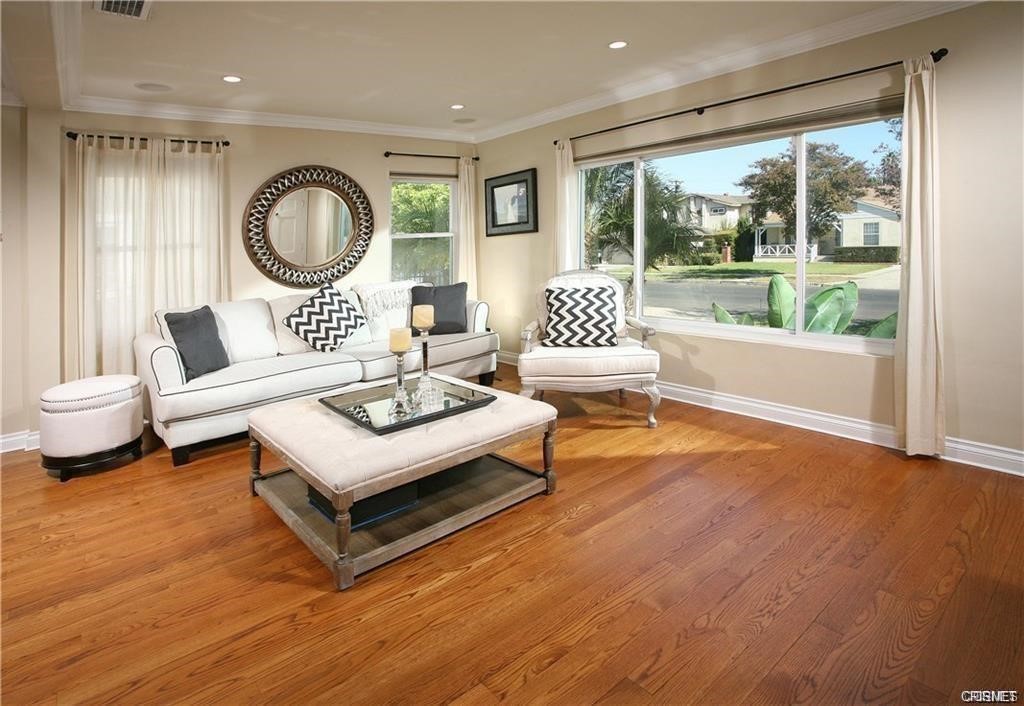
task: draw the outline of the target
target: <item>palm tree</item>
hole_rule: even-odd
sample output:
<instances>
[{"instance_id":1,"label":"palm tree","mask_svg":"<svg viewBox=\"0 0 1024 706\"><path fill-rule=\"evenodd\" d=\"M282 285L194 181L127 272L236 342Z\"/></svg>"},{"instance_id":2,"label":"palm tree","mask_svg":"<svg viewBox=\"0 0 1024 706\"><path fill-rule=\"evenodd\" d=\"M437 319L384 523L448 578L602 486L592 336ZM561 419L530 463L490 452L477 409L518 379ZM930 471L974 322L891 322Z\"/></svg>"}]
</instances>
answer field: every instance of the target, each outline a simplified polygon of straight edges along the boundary
<instances>
[{"instance_id":1,"label":"palm tree","mask_svg":"<svg viewBox=\"0 0 1024 706\"><path fill-rule=\"evenodd\" d=\"M634 176L632 162L606 166L585 171L584 190L584 243L587 263L597 262L601 254L618 251L629 256L630 261L634 261ZM694 244L705 235L701 229L693 224L693 215L689 208L689 197L683 190L680 182L669 182L653 165L647 164L644 169L645 225L644 269L655 269L667 259L688 264L698 261L699 251ZM625 283L628 298L632 299L633 277L632 272Z\"/></svg>"}]
</instances>

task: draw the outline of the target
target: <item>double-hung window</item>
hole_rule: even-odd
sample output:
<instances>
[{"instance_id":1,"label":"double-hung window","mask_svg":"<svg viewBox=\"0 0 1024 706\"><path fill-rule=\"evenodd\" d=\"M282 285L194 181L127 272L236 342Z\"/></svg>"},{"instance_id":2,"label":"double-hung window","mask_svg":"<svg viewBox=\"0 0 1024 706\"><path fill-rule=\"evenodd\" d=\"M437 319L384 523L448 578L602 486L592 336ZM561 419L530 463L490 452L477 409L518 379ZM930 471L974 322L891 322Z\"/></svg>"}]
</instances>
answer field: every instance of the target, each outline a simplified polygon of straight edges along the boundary
<instances>
[{"instance_id":1,"label":"double-hung window","mask_svg":"<svg viewBox=\"0 0 1024 706\"><path fill-rule=\"evenodd\" d=\"M608 162L580 163L582 209L581 220L583 265L608 272L624 283L631 309L661 329L813 347L891 353L899 302L900 119L887 119L723 143ZM706 222L701 219L701 205L708 194L720 195L736 206L739 221L721 218Z\"/></svg>"},{"instance_id":2,"label":"double-hung window","mask_svg":"<svg viewBox=\"0 0 1024 706\"><path fill-rule=\"evenodd\" d=\"M425 178L393 178L391 184L390 214L391 218L391 276L394 281L411 279L436 285L446 285L455 280L455 226L457 181L453 179Z\"/></svg>"}]
</instances>

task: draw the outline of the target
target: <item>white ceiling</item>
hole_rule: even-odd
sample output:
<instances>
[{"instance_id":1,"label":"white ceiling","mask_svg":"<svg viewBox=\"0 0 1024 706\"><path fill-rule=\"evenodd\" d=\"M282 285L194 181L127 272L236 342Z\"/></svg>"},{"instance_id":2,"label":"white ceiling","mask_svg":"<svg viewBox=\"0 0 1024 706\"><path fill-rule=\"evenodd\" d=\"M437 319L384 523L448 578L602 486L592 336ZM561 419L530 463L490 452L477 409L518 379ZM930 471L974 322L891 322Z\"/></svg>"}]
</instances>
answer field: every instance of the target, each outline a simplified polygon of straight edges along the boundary
<instances>
[{"instance_id":1,"label":"white ceiling","mask_svg":"<svg viewBox=\"0 0 1024 706\"><path fill-rule=\"evenodd\" d=\"M933 2L604 2L374 2L185 2L158 0L145 22L97 13L90 4L51 3L51 12L63 107L106 112L358 130L475 141L809 49L953 9L954 4ZM140 81L170 85L171 91L151 94L134 87ZM231 86L220 80L225 73L243 76L243 83ZM606 44L619 38L629 42L627 49L612 51ZM448 109L453 102L467 106L461 112Z\"/></svg>"}]
</instances>

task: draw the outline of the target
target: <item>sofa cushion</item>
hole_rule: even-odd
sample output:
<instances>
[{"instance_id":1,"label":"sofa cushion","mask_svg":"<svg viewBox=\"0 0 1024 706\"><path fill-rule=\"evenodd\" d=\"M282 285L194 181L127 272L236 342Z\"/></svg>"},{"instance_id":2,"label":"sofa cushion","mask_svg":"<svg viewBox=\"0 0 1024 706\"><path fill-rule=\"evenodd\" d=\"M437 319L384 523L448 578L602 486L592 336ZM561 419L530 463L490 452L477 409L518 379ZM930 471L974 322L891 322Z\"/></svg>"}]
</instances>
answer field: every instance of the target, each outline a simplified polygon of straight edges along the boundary
<instances>
[{"instance_id":1,"label":"sofa cushion","mask_svg":"<svg viewBox=\"0 0 1024 706\"><path fill-rule=\"evenodd\" d=\"M388 341L390 329L410 326L411 306L411 288L418 283L411 280L379 284L356 284L352 289L358 295L363 312L368 321L372 341Z\"/></svg>"},{"instance_id":2,"label":"sofa cushion","mask_svg":"<svg viewBox=\"0 0 1024 706\"><path fill-rule=\"evenodd\" d=\"M319 290L283 319L283 324L319 352L332 352L341 348L348 338L360 329L366 327L366 320L358 306L352 304L330 283L326 283Z\"/></svg>"},{"instance_id":3,"label":"sofa cushion","mask_svg":"<svg viewBox=\"0 0 1024 706\"><path fill-rule=\"evenodd\" d=\"M178 350L185 372L186 382L191 380L231 365L227 353L220 338L215 316L209 306L203 306L198 309L188 312L168 312L164 314L164 320Z\"/></svg>"},{"instance_id":4,"label":"sofa cushion","mask_svg":"<svg viewBox=\"0 0 1024 706\"><path fill-rule=\"evenodd\" d=\"M550 288L545 289L547 304L547 316L545 334L541 344L550 347L588 347L616 345L615 289L608 287Z\"/></svg>"},{"instance_id":5,"label":"sofa cushion","mask_svg":"<svg viewBox=\"0 0 1024 706\"><path fill-rule=\"evenodd\" d=\"M300 338L283 323L284 319L309 298L310 294L292 294L268 300L274 324L280 355L288 355L299 353L312 352L313 348ZM340 348L343 350L353 346L363 345L372 341L368 323L366 323L346 339ZM358 296L351 290L342 290L342 295L362 313L361 307Z\"/></svg>"},{"instance_id":6,"label":"sofa cushion","mask_svg":"<svg viewBox=\"0 0 1024 706\"><path fill-rule=\"evenodd\" d=\"M277 356L278 348L274 327L267 302L262 299L248 299L238 301L217 303L209 305L215 316L221 340L232 364ZM183 313L193 311L202 307L187 307L189 308L156 311L155 316L161 337L166 341L174 343L165 319L167 312Z\"/></svg>"},{"instance_id":7,"label":"sofa cushion","mask_svg":"<svg viewBox=\"0 0 1024 706\"><path fill-rule=\"evenodd\" d=\"M478 333L467 333L429 336L429 352L431 368L494 353L499 349L499 339L497 334L492 332ZM388 349L388 341L376 341L365 345L346 349L346 353L359 361L362 366L362 380L369 381L391 377L396 374L396 358ZM418 336L414 336L412 349L405 357L405 366L407 371L421 369L421 345Z\"/></svg>"},{"instance_id":8,"label":"sofa cushion","mask_svg":"<svg viewBox=\"0 0 1024 706\"><path fill-rule=\"evenodd\" d=\"M340 387L359 380L362 369L360 363L344 352L321 353L313 352L237 363L182 385L158 391L159 403L153 406L161 423L233 411Z\"/></svg>"},{"instance_id":9,"label":"sofa cushion","mask_svg":"<svg viewBox=\"0 0 1024 706\"><path fill-rule=\"evenodd\" d=\"M657 351L643 347L640 341L629 338L621 338L616 346L587 348L571 347L540 347L519 355L518 368L521 377L571 377L617 375L656 374L660 367L660 357Z\"/></svg>"},{"instance_id":10,"label":"sofa cushion","mask_svg":"<svg viewBox=\"0 0 1024 706\"><path fill-rule=\"evenodd\" d=\"M435 325L430 331L431 335L437 335L457 333L463 333L467 331L467 295L468 285L464 282L444 286L430 286L416 285L411 290L411 306L422 305L431 305L434 309L434 317Z\"/></svg>"}]
</instances>

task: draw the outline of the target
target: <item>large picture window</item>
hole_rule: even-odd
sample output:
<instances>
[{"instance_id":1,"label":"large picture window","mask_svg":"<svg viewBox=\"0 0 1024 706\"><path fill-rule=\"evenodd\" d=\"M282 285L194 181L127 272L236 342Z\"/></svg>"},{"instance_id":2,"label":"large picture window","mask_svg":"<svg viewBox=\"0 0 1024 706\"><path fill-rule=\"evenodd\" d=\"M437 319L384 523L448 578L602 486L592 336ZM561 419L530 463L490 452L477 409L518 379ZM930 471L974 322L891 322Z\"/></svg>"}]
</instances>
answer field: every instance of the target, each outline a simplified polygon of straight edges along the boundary
<instances>
[{"instance_id":1,"label":"large picture window","mask_svg":"<svg viewBox=\"0 0 1024 706\"><path fill-rule=\"evenodd\" d=\"M625 282L634 311L666 327L701 327L710 332L759 334L776 329L799 337L894 338L899 289L901 120L889 119L799 133L792 136L614 163L581 165L584 265L608 272Z\"/></svg>"},{"instance_id":2,"label":"large picture window","mask_svg":"<svg viewBox=\"0 0 1024 706\"><path fill-rule=\"evenodd\" d=\"M454 276L454 225L456 181L432 179L393 179L391 189L391 274L394 281L411 279L440 286L451 284Z\"/></svg>"}]
</instances>

